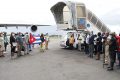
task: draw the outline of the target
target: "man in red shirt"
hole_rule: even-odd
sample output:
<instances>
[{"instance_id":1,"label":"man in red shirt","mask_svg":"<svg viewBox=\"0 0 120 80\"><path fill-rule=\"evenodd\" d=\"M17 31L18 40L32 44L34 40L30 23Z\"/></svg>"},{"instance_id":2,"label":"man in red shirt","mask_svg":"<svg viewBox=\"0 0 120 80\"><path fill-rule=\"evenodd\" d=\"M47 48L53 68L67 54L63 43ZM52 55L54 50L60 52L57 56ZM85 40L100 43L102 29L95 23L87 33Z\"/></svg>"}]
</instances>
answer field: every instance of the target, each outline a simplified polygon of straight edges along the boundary
<instances>
[{"instance_id":1,"label":"man in red shirt","mask_svg":"<svg viewBox=\"0 0 120 80\"><path fill-rule=\"evenodd\" d=\"M118 45L118 49L117 56L118 54L119 65L118 65L120 69L120 33L119 36L116 36Z\"/></svg>"}]
</instances>

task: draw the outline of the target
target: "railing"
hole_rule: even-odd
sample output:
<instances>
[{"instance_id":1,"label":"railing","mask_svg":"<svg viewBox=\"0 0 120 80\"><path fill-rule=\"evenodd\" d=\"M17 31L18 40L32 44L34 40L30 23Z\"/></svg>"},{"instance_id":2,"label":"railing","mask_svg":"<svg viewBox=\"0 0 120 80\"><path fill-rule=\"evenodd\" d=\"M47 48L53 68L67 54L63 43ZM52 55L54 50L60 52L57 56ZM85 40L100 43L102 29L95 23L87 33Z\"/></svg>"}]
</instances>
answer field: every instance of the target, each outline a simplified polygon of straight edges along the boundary
<instances>
[{"instance_id":1,"label":"railing","mask_svg":"<svg viewBox=\"0 0 120 80\"><path fill-rule=\"evenodd\" d=\"M99 19L96 15L89 10L87 10L87 15L88 13L87 19L95 26L101 31L104 32L109 32L110 33L111 32L109 28Z\"/></svg>"}]
</instances>

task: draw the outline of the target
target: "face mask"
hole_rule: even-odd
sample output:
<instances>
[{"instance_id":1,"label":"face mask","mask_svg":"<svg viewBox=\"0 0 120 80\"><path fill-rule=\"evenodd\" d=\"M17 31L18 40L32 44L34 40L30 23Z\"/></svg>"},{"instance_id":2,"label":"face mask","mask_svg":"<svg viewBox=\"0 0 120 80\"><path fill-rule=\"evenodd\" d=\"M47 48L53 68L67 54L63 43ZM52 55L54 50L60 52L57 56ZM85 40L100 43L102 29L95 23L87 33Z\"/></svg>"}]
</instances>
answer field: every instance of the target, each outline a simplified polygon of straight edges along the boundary
<instances>
[{"instance_id":1,"label":"face mask","mask_svg":"<svg viewBox=\"0 0 120 80\"><path fill-rule=\"evenodd\" d=\"M14 36L14 34L11 35Z\"/></svg>"},{"instance_id":2,"label":"face mask","mask_svg":"<svg viewBox=\"0 0 120 80\"><path fill-rule=\"evenodd\" d=\"M112 35L109 36L112 37Z\"/></svg>"}]
</instances>

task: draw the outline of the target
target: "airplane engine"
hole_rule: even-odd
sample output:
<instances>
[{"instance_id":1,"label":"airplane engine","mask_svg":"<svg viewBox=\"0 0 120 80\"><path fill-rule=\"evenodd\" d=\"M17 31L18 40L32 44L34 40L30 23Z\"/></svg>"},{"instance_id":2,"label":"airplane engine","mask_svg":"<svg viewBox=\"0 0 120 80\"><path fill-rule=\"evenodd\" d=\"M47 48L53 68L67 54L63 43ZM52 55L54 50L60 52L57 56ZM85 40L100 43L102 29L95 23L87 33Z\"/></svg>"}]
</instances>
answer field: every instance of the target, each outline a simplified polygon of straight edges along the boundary
<instances>
[{"instance_id":1,"label":"airplane engine","mask_svg":"<svg viewBox=\"0 0 120 80\"><path fill-rule=\"evenodd\" d=\"M37 26L36 25L32 25L31 28L31 29L32 32L36 32L37 30Z\"/></svg>"}]
</instances>

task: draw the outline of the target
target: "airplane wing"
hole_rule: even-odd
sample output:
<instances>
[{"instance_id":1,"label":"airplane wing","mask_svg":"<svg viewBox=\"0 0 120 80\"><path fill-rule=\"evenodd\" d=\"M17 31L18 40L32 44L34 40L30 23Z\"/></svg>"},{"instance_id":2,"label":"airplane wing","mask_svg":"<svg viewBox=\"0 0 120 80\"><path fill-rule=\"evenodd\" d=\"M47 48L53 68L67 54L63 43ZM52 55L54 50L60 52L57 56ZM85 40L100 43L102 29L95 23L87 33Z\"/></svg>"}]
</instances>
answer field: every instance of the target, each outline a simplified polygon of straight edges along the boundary
<instances>
[{"instance_id":1,"label":"airplane wing","mask_svg":"<svg viewBox=\"0 0 120 80\"><path fill-rule=\"evenodd\" d=\"M45 25L33 24L0 24L0 27L30 27L34 25L39 26L52 26L50 25Z\"/></svg>"},{"instance_id":2,"label":"airplane wing","mask_svg":"<svg viewBox=\"0 0 120 80\"><path fill-rule=\"evenodd\" d=\"M45 25L33 24L0 24L0 27L5 27L7 29L9 27L16 27L18 30L18 27L27 27L25 28L31 27L31 29L34 33L37 29L37 27L44 26L52 26L50 25Z\"/></svg>"},{"instance_id":3,"label":"airplane wing","mask_svg":"<svg viewBox=\"0 0 120 80\"><path fill-rule=\"evenodd\" d=\"M25 28L31 27L31 31L34 32L37 30L37 27L44 26L52 26L50 25L44 25L32 24L0 24L0 27L5 27L7 29L9 27L16 27L18 30L18 27L27 27Z\"/></svg>"}]
</instances>

